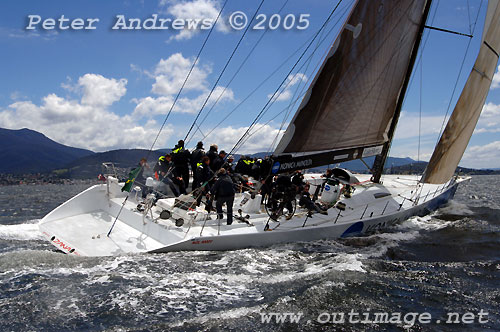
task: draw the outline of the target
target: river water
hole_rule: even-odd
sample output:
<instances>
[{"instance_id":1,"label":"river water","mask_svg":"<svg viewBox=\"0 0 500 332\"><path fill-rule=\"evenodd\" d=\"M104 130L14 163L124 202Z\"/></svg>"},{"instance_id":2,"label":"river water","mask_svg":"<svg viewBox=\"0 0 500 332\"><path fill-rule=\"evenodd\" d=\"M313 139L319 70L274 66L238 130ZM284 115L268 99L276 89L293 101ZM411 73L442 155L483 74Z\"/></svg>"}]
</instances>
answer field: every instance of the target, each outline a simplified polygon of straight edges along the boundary
<instances>
[{"instance_id":1,"label":"river water","mask_svg":"<svg viewBox=\"0 0 500 332\"><path fill-rule=\"evenodd\" d=\"M453 202L430 216L412 218L382 233L356 238L279 245L269 248L240 250L229 252L188 252L96 258L71 257L60 253L42 239L36 223L49 211L67 199L85 189L89 185L0 186L0 331L295 331L366 331L419 331L500 330L500 192L500 176L474 176L470 182L460 186ZM380 318L379 313L386 313L391 321Z\"/></svg>"}]
</instances>

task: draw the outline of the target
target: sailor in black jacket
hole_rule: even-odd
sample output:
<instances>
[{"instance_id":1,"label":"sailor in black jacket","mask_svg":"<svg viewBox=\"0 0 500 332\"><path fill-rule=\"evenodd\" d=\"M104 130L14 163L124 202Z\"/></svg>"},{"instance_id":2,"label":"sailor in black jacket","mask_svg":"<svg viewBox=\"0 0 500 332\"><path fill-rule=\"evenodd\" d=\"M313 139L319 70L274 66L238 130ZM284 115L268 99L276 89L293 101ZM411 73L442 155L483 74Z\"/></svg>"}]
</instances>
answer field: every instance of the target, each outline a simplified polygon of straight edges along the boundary
<instances>
[{"instance_id":1,"label":"sailor in black jacket","mask_svg":"<svg viewBox=\"0 0 500 332\"><path fill-rule=\"evenodd\" d=\"M172 151L171 153L173 162L175 167L174 170L174 175L183 179L185 189L189 187L189 163L191 156L190 152L184 148L184 141L179 139L178 143Z\"/></svg>"},{"instance_id":2,"label":"sailor in black jacket","mask_svg":"<svg viewBox=\"0 0 500 332\"><path fill-rule=\"evenodd\" d=\"M202 196L208 195L210 186L213 184L213 180L214 174L210 167L210 160L208 156L204 156L201 160L197 165L196 172L196 187L198 191L197 196L197 206L201 204ZM211 201L208 199L207 204L211 206ZM210 210L211 208L206 209Z\"/></svg>"},{"instance_id":3,"label":"sailor in black jacket","mask_svg":"<svg viewBox=\"0 0 500 332\"><path fill-rule=\"evenodd\" d=\"M216 202L216 209L219 220L223 218L222 206L225 202L227 209L227 225L231 225L233 220L233 206L235 194L233 183L231 179L223 167L219 172L219 177L215 184L212 187L210 191L215 196Z\"/></svg>"},{"instance_id":4,"label":"sailor in black jacket","mask_svg":"<svg viewBox=\"0 0 500 332\"><path fill-rule=\"evenodd\" d=\"M193 173L193 179L192 188L193 190L197 188L199 184L200 180L197 177L197 171L198 163L201 163L202 158L204 157L206 153L205 152L203 148L203 142L199 141L197 144L196 149L191 152L191 157L190 161L191 165L191 169Z\"/></svg>"}]
</instances>

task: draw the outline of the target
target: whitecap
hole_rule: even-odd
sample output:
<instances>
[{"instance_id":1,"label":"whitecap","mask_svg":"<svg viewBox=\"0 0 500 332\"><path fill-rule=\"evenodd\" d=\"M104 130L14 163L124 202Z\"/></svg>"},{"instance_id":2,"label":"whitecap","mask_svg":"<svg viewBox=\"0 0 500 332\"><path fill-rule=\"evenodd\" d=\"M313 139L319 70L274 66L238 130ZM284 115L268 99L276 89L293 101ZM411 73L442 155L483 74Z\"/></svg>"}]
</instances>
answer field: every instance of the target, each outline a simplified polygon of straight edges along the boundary
<instances>
[{"instance_id":1,"label":"whitecap","mask_svg":"<svg viewBox=\"0 0 500 332\"><path fill-rule=\"evenodd\" d=\"M455 222L450 221L446 221L434 218L430 215L422 217L413 217L408 219L395 227L398 229L403 230L436 230L444 228L449 226Z\"/></svg>"},{"instance_id":2,"label":"whitecap","mask_svg":"<svg viewBox=\"0 0 500 332\"><path fill-rule=\"evenodd\" d=\"M460 203L454 200L451 200L443 207L436 211L436 215L444 214L459 215L469 216L474 214L474 212L470 210L468 206L466 204Z\"/></svg>"},{"instance_id":3,"label":"whitecap","mask_svg":"<svg viewBox=\"0 0 500 332\"><path fill-rule=\"evenodd\" d=\"M39 240L44 238L40 232L37 224L29 223L24 224L8 225L0 225L0 238L10 240Z\"/></svg>"}]
</instances>

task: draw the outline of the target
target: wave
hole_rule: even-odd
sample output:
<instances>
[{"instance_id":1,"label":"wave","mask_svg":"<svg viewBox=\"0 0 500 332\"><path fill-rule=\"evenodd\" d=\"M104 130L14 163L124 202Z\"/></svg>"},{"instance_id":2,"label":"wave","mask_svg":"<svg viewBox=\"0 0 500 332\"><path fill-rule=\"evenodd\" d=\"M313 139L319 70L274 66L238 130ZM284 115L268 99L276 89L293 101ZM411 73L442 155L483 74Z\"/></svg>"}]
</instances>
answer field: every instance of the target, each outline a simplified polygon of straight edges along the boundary
<instances>
[{"instance_id":1,"label":"wave","mask_svg":"<svg viewBox=\"0 0 500 332\"><path fill-rule=\"evenodd\" d=\"M32 220L22 224L8 225L0 225L0 239L13 240L39 240L43 239L43 237L39 230L38 225L39 220Z\"/></svg>"},{"instance_id":2,"label":"wave","mask_svg":"<svg viewBox=\"0 0 500 332\"><path fill-rule=\"evenodd\" d=\"M469 208L466 204L460 203L454 200L451 200L443 207L438 210L435 214L438 215L444 214L447 215L456 215L469 216L474 214L474 212L469 209Z\"/></svg>"}]
</instances>

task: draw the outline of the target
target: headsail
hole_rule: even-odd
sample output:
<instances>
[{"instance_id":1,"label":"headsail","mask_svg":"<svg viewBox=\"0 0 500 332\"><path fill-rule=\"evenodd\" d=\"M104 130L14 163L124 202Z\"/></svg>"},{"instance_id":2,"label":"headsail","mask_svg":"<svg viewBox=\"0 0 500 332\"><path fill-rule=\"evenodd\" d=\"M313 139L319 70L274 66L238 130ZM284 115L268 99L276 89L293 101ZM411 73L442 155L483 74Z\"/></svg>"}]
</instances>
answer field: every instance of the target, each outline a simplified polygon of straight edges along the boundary
<instances>
[{"instance_id":1,"label":"headsail","mask_svg":"<svg viewBox=\"0 0 500 332\"><path fill-rule=\"evenodd\" d=\"M278 160L290 161L296 159L303 162L295 163L309 167L333 163L379 154L383 144L389 140L387 134L396 110L396 106L418 36L418 32L422 22L426 1L400 0L373 0L356 2L347 21L332 47L320 70L317 74L298 110L287 129L274 154ZM302 167L290 167L283 169L275 163L274 173ZM289 166L294 162L287 162Z\"/></svg>"},{"instance_id":2,"label":"headsail","mask_svg":"<svg viewBox=\"0 0 500 332\"><path fill-rule=\"evenodd\" d=\"M434 151L423 178L423 182L437 184L445 183L452 177L461 159L475 128L487 96L499 57L500 47L500 8L499 1L490 1L488 8L489 13L485 22L485 32L476 61L456 106Z\"/></svg>"}]
</instances>

